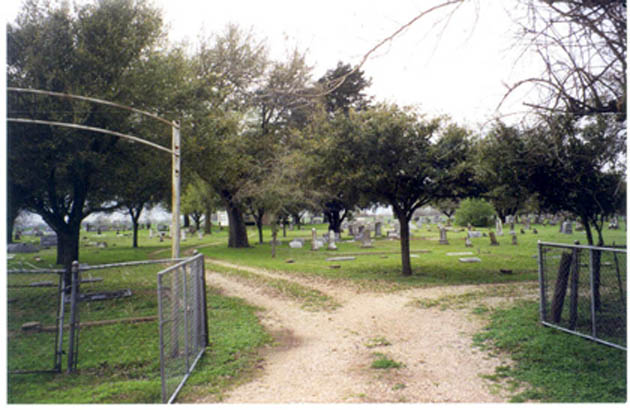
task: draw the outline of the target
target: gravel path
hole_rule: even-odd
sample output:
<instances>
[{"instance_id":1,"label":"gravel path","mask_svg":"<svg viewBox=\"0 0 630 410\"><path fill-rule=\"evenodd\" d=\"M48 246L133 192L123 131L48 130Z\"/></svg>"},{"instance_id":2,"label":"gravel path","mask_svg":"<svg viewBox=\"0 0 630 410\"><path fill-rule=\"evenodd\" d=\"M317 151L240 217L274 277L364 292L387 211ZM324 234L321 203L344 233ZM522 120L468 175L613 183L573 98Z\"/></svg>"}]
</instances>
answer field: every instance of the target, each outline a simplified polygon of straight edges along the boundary
<instances>
[{"instance_id":1,"label":"gravel path","mask_svg":"<svg viewBox=\"0 0 630 410\"><path fill-rule=\"evenodd\" d=\"M302 310L298 302L275 296L263 288L214 272L207 272L208 283L220 288L227 295L239 297L265 309L260 315L261 323L277 338L276 346L264 350L263 371L250 382L239 386L226 394L226 403L321 403L410 402L504 402L506 397L490 392L489 383L479 374L492 374L496 366L505 365L505 359L492 357L472 347L472 335L484 327L483 319L466 309L419 308L409 303L418 298L432 298L484 289L488 287L464 286L404 290L393 293L360 292L355 288L312 278L276 274L253 268L238 267L263 275L288 279L319 290L333 297L342 306L331 312ZM398 369L379 370L370 368L376 351L404 365ZM237 265L220 263L232 267Z\"/></svg>"}]
</instances>

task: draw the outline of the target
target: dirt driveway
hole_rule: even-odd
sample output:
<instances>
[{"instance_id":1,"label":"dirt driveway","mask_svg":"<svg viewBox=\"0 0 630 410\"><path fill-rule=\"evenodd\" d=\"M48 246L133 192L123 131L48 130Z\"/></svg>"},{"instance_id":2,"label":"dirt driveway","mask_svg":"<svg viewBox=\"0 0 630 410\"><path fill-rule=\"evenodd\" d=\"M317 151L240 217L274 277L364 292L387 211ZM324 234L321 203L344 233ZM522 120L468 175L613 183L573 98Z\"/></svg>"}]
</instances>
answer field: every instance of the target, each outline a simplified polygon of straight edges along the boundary
<instances>
[{"instance_id":1,"label":"dirt driveway","mask_svg":"<svg viewBox=\"0 0 630 410\"><path fill-rule=\"evenodd\" d=\"M480 375L494 373L495 367L506 364L506 359L490 355L472 346L472 335L482 329L485 319L471 312L471 306L490 305L506 301L506 297L487 296L467 307L450 308L438 303L421 304L417 301L456 300L456 295L487 295L493 285L440 287L383 293L361 291L349 284L332 283L316 278L275 273L214 261L227 267L243 269L260 276L289 280L324 293L336 301L340 306L330 311L312 311L303 309L300 303L273 292L258 284L207 270L208 283L221 289L225 294L242 298L265 309L260 315L261 323L276 337L277 343L263 352L263 370L251 381L236 387L226 394L226 403L304 403L431 402L504 402L507 398ZM371 368L376 353L384 354L402 367L382 370ZM508 294L514 296L513 289Z\"/></svg>"}]
</instances>

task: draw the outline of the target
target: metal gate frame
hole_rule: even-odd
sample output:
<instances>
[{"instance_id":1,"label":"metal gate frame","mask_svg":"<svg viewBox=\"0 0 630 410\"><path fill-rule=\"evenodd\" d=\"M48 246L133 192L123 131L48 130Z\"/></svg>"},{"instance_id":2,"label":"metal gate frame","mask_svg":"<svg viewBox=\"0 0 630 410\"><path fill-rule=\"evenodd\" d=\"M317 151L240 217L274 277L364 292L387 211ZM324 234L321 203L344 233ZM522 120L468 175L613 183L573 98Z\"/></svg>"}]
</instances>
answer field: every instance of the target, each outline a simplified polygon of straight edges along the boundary
<instances>
[{"instance_id":1,"label":"metal gate frame","mask_svg":"<svg viewBox=\"0 0 630 410\"><path fill-rule=\"evenodd\" d=\"M547 302L547 297L545 289L545 283L546 279L545 275L544 256L544 247L550 247L577 250L584 250L589 252L589 282L591 294L594 294L595 284L594 271L595 271L593 262L594 258L593 251L601 251L627 254L627 249L623 248L598 247L596 246L583 245L563 244L538 241L538 263L540 294L540 320L543 325L558 330L585 338L608 346L627 351L627 347L616 344L599 338L597 334L597 317L594 298L590 297L591 331L591 335L587 334L564 327L547 321L547 314L546 310Z\"/></svg>"},{"instance_id":2,"label":"metal gate frame","mask_svg":"<svg viewBox=\"0 0 630 410\"><path fill-rule=\"evenodd\" d=\"M190 258L157 273L158 289L158 302L160 353L160 366L162 397L162 403L172 403L192 372L208 345L207 309L204 258L202 254L197 254ZM167 380L179 377L183 378L172 392L168 391ZM184 365L184 372L177 372L178 365ZM176 367L174 374L170 374L169 365ZM169 352L166 352L169 337L171 342ZM179 331L183 320L183 334ZM180 344L183 340L183 353ZM170 281L170 286L166 283Z\"/></svg>"}]
</instances>

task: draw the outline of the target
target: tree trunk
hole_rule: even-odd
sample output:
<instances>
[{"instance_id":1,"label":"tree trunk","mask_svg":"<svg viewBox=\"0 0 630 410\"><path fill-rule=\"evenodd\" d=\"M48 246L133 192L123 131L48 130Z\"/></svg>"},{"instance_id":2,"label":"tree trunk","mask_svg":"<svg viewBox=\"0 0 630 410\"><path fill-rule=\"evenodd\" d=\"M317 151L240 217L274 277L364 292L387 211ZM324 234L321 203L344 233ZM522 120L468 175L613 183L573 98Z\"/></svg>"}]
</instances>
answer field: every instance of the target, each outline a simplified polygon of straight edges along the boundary
<instances>
[{"instance_id":1,"label":"tree trunk","mask_svg":"<svg viewBox=\"0 0 630 410\"><path fill-rule=\"evenodd\" d=\"M142 211L142 207L138 208L140 209L129 208L129 215L130 213L132 223L133 231L132 248L138 248L138 237L139 221L140 215Z\"/></svg>"},{"instance_id":2,"label":"tree trunk","mask_svg":"<svg viewBox=\"0 0 630 410\"><path fill-rule=\"evenodd\" d=\"M139 227L138 220L133 218L132 219L133 235L132 244L132 248L138 248L138 231Z\"/></svg>"},{"instance_id":3,"label":"tree trunk","mask_svg":"<svg viewBox=\"0 0 630 410\"><path fill-rule=\"evenodd\" d=\"M551 321L558 324L561 320L562 311L566 294L568 281L572 263L573 261L573 255L566 252L562 254L558 270L551 306Z\"/></svg>"},{"instance_id":4,"label":"tree trunk","mask_svg":"<svg viewBox=\"0 0 630 410\"><path fill-rule=\"evenodd\" d=\"M190 218L188 214L184 214L183 228L188 228L190 225Z\"/></svg>"},{"instance_id":5,"label":"tree trunk","mask_svg":"<svg viewBox=\"0 0 630 410\"><path fill-rule=\"evenodd\" d=\"M275 258L276 256L276 249L277 231L278 231L276 222L275 224L274 222L272 225L272 247L271 245L272 253L272 258Z\"/></svg>"},{"instance_id":6,"label":"tree trunk","mask_svg":"<svg viewBox=\"0 0 630 410\"><path fill-rule=\"evenodd\" d=\"M7 206L7 244L13 243L13 233L15 221L19 214L19 210L11 206ZM9 201L6 202L9 204Z\"/></svg>"},{"instance_id":7,"label":"tree trunk","mask_svg":"<svg viewBox=\"0 0 630 410\"><path fill-rule=\"evenodd\" d=\"M207 234L212 234L212 222L211 217L212 211L209 207L205 212L204 231Z\"/></svg>"},{"instance_id":8,"label":"tree trunk","mask_svg":"<svg viewBox=\"0 0 630 410\"><path fill-rule=\"evenodd\" d=\"M340 234L341 232L341 225L346 215L346 211L329 210L325 210L324 213L329 222L328 230Z\"/></svg>"},{"instance_id":9,"label":"tree trunk","mask_svg":"<svg viewBox=\"0 0 630 410\"><path fill-rule=\"evenodd\" d=\"M410 260L409 230L409 219L402 213L397 214L397 218L400 224L400 235L402 266L402 276L411 276L412 272Z\"/></svg>"},{"instance_id":10,"label":"tree trunk","mask_svg":"<svg viewBox=\"0 0 630 410\"><path fill-rule=\"evenodd\" d=\"M596 310L601 311L601 294L600 289L601 281L600 277L601 273L601 251L595 250L592 251L593 277L593 302ZM582 216L580 218L584 227L587 239L589 245L594 246L594 242L591 227L588 218ZM597 246L603 246L603 238L600 231L598 231L598 242Z\"/></svg>"},{"instance_id":11,"label":"tree trunk","mask_svg":"<svg viewBox=\"0 0 630 410\"><path fill-rule=\"evenodd\" d=\"M294 222L296 226L298 231L301 230L301 219L298 212L293 215Z\"/></svg>"},{"instance_id":12,"label":"tree trunk","mask_svg":"<svg viewBox=\"0 0 630 410\"><path fill-rule=\"evenodd\" d=\"M238 204L234 203L229 195L224 193L223 197L228 216L229 226L229 231L228 248L248 248L249 246L246 227L242 209Z\"/></svg>"},{"instance_id":13,"label":"tree trunk","mask_svg":"<svg viewBox=\"0 0 630 410\"><path fill-rule=\"evenodd\" d=\"M264 210L259 208L260 209L253 210L252 212L258 232L259 240L259 244L263 245L264 241L263 232L263 226Z\"/></svg>"}]
</instances>

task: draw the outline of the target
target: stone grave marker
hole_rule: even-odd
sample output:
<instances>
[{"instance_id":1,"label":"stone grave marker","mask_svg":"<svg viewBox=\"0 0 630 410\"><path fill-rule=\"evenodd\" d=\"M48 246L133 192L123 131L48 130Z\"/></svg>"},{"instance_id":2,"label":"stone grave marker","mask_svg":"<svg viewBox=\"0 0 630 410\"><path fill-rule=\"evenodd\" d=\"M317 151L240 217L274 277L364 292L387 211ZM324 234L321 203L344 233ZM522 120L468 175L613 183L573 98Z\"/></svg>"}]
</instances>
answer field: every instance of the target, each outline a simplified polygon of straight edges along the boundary
<instances>
[{"instance_id":1,"label":"stone grave marker","mask_svg":"<svg viewBox=\"0 0 630 410\"><path fill-rule=\"evenodd\" d=\"M440 237L439 244L444 245L448 245L449 243L447 239L447 237L446 228L442 226L439 227L440 231Z\"/></svg>"},{"instance_id":2,"label":"stone grave marker","mask_svg":"<svg viewBox=\"0 0 630 410\"><path fill-rule=\"evenodd\" d=\"M331 257L326 259L326 261L351 261L356 259L356 257L352 256L342 256L338 257Z\"/></svg>"},{"instance_id":3,"label":"stone grave marker","mask_svg":"<svg viewBox=\"0 0 630 410\"><path fill-rule=\"evenodd\" d=\"M473 245L470 237L467 235L465 238L465 246L468 247L473 247Z\"/></svg>"},{"instance_id":4,"label":"stone grave marker","mask_svg":"<svg viewBox=\"0 0 630 410\"><path fill-rule=\"evenodd\" d=\"M459 258L459 261L463 263L477 263L481 262L481 259L477 257L472 257L468 258Z\"/></svg>"},{"instance_id":5,"label":"stone grave marker","mask_svg":"<svg viewBox=\"0 0 630 410\"><path fill-rule=\"evenodd\" d=\"M570 221L567 221L563 222L561 227L562 233L567 234L572 234L572 222Z\"/></svg>"},{"instance_id":6,"label":"stone grave marker","mask_svg":"<svg viewBox=\"0 0 630 410\"><path fill-rule=\"evenodd\" d=\"M515 233L512 233L512 245L518 245L517 237Z\"/></svg>"},{"instance_id":7,"label":"stone grave marker","mask_svg":"<svg viewBox=\"0 0 630 410\"><path fill-rule=\"evenodd\" d=\"M360 241L361 240L362 243L361 248L371 248L373 247L371 238L370 237L371 232L369 228L367 228L363 230Z\"/></svg>"},{"instance_id":8,"label":"stone grave marker","mask_svg":"<svg viewBox=\"0 0 630 410\"><path fill-rule=\"evenodd\" d=\"M289 243L289 247L293 249L299 249L303 247L303 241L298 239L295 239L290 242Z\"/></svg>"},{"instance_id":9,"label":"stone grave marker","mask_svg":"<svg viewBox=\"0 0 630 410\"><path fill-rule=\"evenodd\" d=\"M335 243L335 235L334 231L329 231L328 235L329 237L327 250L337 250L337 247Z\"/></svg>"},{"instance_id":10,"label":"stone grave marker","mask_svg":"<svg viewBox=\"0 0 630 410\"><path fill-rule=\"evenodd\" d=\"M492 231L490 231L488 235L489 235L490 241L490 245L493 246L499 246L499 244L497 240L494 232Z\"/></svg>"},{"instance_id":11,"label":"stone grave marker","mask_svg":"<svg viewBox=\"0 0 630 410\"><path fill-rule=\"evenodd\" d=\"M7 244L7 253L33 253L38 251L39 249L37 246L29 243L15 243L11 244Z\"/></svg>"},{"instance_id":12,"label":"stone grave marker","mask_svg":"<svg viewBox=\"0 0 630 410\"><path fill-rule=\"evenodd\" d=\"M312 236L311 243L311 250L314 251L318 250L320 248L317 237L316 229L312 227L311 232Z\"/></svg>"},{"instance_id":13,"label":"stone grave marker","mask_svg":"<svg viewBox=\"0 0 630 410\"><path fill-rule=\"evenodd\" d=\"M502 225L501 218L497 216L495 226L497 232L496 233L497 236L503 236L503 227Z\"/></svg>"},{"instance_id":14,"label":"stone grave marker","mask_svg":"<svg viewBox=\"0 0 630 410\"><path fill-rule=\"evenodd\" d=\"M45 235L40 238L40 246L43 248L47 248L55 246L57 246L57 235Z\"/></svg>"}]
</instances>

